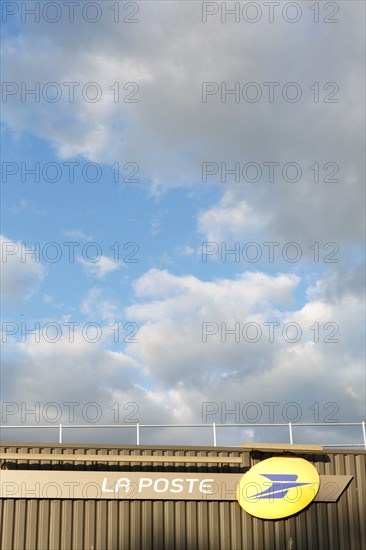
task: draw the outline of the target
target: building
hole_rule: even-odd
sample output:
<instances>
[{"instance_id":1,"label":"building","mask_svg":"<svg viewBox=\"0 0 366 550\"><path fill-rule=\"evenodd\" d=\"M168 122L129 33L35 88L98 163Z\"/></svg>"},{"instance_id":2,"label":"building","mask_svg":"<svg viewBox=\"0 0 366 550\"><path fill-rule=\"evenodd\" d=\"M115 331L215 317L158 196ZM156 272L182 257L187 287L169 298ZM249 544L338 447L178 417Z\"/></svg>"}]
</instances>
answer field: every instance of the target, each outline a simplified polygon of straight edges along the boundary
<instances>
[{"instance_id":1,"label":"building","mask_svg":"<svg viewBox=\"0 0 366 550\"><path fill-rule=\"evenodd\" d=\"M293 445L269 445L233 447L211 447L99 445L2 443L0 447L1 466L0 545L1 550L257 550L366 550L366 451L326 450L319 446ZM320 488L316 497L301 510L281 519L261 519L246 512L238 502L235 488L249 469L273 457L285 459L301 458L314 467L320 476ZM305 482L291 485L311 485Z\"/></svg>"}]
</instances>

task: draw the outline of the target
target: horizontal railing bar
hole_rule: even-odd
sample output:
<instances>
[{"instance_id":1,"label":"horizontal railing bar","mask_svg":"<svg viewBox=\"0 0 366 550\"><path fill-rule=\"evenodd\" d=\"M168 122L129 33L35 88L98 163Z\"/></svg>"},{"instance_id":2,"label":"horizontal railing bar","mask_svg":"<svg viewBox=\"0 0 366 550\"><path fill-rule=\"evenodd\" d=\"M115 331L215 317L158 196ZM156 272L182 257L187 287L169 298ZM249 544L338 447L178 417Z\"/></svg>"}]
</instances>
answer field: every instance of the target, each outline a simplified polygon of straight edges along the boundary
<instances>
[{"instance_id":1,"label":"horizontal railing bar","mask_svg":"<svg viewBox=\"0 0 366 550\"><path fill-rule=\"evenodd\" d=\"M183 428L209 428L214 430L214 446L217 446L217 428L271 428L275 427L288 428L290 432L290 444L293 444L293 431L294 427L331 427L333 428L355 426L362 426L364 442L355 444L351 443L333 444L323 444L322 446L326 448L357 447L366 447L366 436L365 421L357 422L300 423L293 422L283 423L220 423L182 424L134 424L130 423L126 424L69 424L55 423L51 425L0 425L0 430L11 430L22 429L26 430L33 429L53 429L58 428L59 432L59 443L62 444L62 436L63 430L70 429L130 429L137 430L137 445L140 445L140 429Z\"/></svg>"},{"instance_id":2,"label":"horizontal railing bar","mask_svg":"<svg viewBox=\"0 0 366 550\"><path fill-rule=\"evenodd\" d=\"M152 463L156 462L177 463L199 463L232 464L242 464L242 457L231 457L183 456L161 455L104 455L92 454L88 455L64 454L26 453L0 453L0 460L44 460L49 461L96 462L145 462Z\"/></svg>"},{"instance_id":3,"label":"horizontal railing bar","mask_svg":"<svg viewBox=\"0 0 366 550\"><path fill-rule=\"evenodd\" d=\"M326 448L335 447L364 447L364 444L360 444L346 443L344 444L323 444L322 447L328 447Z\"/></svg>"},{"instance_id":4,"label":"horizontal railing bar","mask_svg":"<svg viewBox=\"0 0 366 550\"><path fill-rule=\"evenodd\" d=\"M85 429L94 428L109 428L114 429L114 428L118 429L123 428L131 428L136 429L136 424L112 425L98 425L94 424L90 425L88 424L76 425L72 424L68 425L62 424L63 429L81 428ZM20 425L6 426L0 426L0 429L12 429L16 428L23 429L52 429L59 428L59 424L53 424L52 426L44 425L28 425L24 426Z\"/></svg>"},{"instance_id":5,"label":"horizontal railing bar","mask_svg":"<svg viewBox=\"0 0 366 550\"><path fill-rule=\"evenodd\" d=\"M299 426L308 426L312 427L319 426L330 426L334 427L343 426L358 426L362 425L362 422L354 423L295 423L291 422L292 427ZM235 426L242 427L249 426L253 427L258 426L268 427L272 426L283 427L288 427L289 423L273 423L261 424L257 423L237 424L220 424L216 423L216 427L237 427Z\"/></svg>"},{"instance_id":6,"label":"horizontal railing bar","mask_svg":"<svg viewBox=\"0 0 366 550\"><path fill-rule=\"evenodd\" d=\"M77 428L90 429L106 428L115 429L119 429L123 428L130 429L136 429L136 424L118 424L114 425L90 424L62 424L62 429L73 429ZM212 424L188 424L184 425L180 424L139 424L139 428L208 428L212 429ZM215 427L288 427L288 423L245 423L223 424L215 423ZM362 426L362 421L357 423L292 423L292 427L300 426L307 427L325 426L329 427L350 426ZM51 429L58 428L60 424L56 423L50 426L48 425L0 425L0 429Z\"/></svg>"}]
</instances>

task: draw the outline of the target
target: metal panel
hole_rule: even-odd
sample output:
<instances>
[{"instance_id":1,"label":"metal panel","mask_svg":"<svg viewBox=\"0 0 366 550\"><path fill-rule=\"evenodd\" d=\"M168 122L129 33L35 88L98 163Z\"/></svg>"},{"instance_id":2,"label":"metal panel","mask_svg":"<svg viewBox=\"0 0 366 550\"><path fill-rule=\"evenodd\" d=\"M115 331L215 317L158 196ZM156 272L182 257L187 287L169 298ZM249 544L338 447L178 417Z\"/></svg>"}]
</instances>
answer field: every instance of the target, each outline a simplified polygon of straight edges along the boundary
<instances>
[{"instance_id":1,"label":"metal panel","mask_svg":"<svg viewBox=\"0 0 366 550\"><path fill-rule=\"evenodd\" d=\"M366 550L365 518L366 514L366 452L360 452L331 450L322 455L302 455L308 460L314 462L320 474L353 475L354 479L336 503L313 503L305 510L285 520L264 521L247 515L235 501L142 501L7 499L0 500L0 549L5 550L294 550ZM0 452L100 454L148 455L157 454L199 456L241 456L243 466L250 466L277 453L259 452L251 455L250 451L239 447L172 447L85 445L54 445L5 443L0 446ZM10 467L23 469L133 471L240 472L238 465L217 466L188 464L138 463L131 460L130 464L100 463L68 463L45 461L11 461Z\"/></svg>"}]
</instances>

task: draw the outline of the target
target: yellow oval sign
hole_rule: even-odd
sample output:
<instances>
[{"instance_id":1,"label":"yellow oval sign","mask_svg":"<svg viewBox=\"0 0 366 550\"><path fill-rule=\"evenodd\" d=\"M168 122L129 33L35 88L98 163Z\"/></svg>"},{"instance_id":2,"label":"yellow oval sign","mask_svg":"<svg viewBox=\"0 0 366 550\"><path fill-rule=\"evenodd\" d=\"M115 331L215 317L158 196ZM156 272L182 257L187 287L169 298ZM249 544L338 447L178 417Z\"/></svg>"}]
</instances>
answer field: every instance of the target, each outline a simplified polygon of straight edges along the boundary
<instances>
[{"instance_id":1,"label":"yellow oval sign","mask_svg":"<svg viewBox=\"0 0 366 550\"><path fill-rule=\"evenodd\" d=\"M315 497L318 491L320 482L319 474L314 466L305 459L293 457L273 457L260 462L250 469L241 479L237 489L237 498L240 505L247 513L262 519L278 519L290 516L305 508Z\"/></svg>"}]
</instances>

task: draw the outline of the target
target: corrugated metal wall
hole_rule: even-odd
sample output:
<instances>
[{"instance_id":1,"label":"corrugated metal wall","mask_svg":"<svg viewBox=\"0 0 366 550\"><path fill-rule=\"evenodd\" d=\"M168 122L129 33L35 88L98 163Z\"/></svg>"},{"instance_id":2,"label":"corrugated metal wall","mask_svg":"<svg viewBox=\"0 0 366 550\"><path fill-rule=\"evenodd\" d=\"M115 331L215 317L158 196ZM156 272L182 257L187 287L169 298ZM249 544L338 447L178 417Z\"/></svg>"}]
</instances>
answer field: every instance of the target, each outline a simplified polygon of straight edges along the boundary
<instances>
[{"instance_id":1,"label":"corrugated metal wall","mask_svg":"<svg viewBox=\"0 0 366 550\"><path fill-rule=\"evenodd\" d=\"M320 474L340 474L353 475L354 479L337 503L313 503L304 511L286 520L266 521L254 518L244 512L236 502L141 501L2 499L0 503L1 550L213 550L366 550L366 453L347 451L328 451L328 463L321 456L303 455L306 459L314 462ZM65 452L98 454L159 454L163 450L167 455L216 456L243 456L243 466L249 466L274 454L253 455L239 448L145 447L93 445L64 445L4 444L0 446L2 452L57 453ZM102 463L97 465L53 463L42 461L42 468L53 469L111 470L160 471L222 471L239 472L238 466L217 468L178 465L174 466L130 464L131 466ZM39 468L40 462L27 463L16 461L14 468Z\"/></svg>"}]
</instances>

